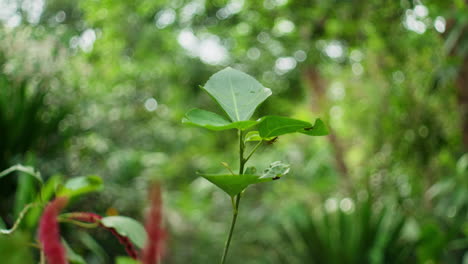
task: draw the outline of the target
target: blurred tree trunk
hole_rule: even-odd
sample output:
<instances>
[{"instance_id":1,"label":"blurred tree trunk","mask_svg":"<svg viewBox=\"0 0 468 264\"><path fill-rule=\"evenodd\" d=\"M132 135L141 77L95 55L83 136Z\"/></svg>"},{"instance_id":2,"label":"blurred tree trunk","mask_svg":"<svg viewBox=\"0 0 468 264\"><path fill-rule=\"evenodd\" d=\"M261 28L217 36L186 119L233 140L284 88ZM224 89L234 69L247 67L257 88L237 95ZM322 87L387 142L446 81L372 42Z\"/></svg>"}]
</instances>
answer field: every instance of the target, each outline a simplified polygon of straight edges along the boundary
<instances>
[{"instance_id":1,"label":"blurred tree trunk","mask_svg":"<svg viewBox=\"0 0 468 264\"><path fill-rule=\"evenodd\" d=\"M462 136L464 148L465 151L468 151L468 56L465 57L457 75L456 84L458 100L459 105L461 113L462 121Z\"/></svg>"},{"instance_id":2,"label":"blurred tree trunk","mask_svg":"<svg viewBox=\"0 0 468 264\"><path fill-rule=\"evenodd\" d=\"M457 96L461 117L461 128L463 147L464 151L468 151L468 52L466 49L466 45L468 45L468 40L467 36L468 32L468 23L459 19L453 18L447 21L447 29L443 36L448 47L448 56L456 58L461 58L461 60L455 82ZM468 0L465 2L468 6Z\"/></svg>"},{"instance_id":3,"label":"blurred tree trunk","mask_svg":"<svg viewBox=\"0 0 468 264\"><path fill-rule=\"evenodd\" d=\"M324 115L328 115L329 105L326 96L327 83L320 73L317 68L310 66L303 71L303 77L307 82L310 92L311 112L319 112ZM351 191L353 186L350 177L348 168L344 159L344 154L345 150L341 142L333 128L328 124L330 132L329 136L327 137L332 147L334 154L335 162L337 169L341 176L343 180L343 184L346 190Z\"/></svg>"}]
</instances>

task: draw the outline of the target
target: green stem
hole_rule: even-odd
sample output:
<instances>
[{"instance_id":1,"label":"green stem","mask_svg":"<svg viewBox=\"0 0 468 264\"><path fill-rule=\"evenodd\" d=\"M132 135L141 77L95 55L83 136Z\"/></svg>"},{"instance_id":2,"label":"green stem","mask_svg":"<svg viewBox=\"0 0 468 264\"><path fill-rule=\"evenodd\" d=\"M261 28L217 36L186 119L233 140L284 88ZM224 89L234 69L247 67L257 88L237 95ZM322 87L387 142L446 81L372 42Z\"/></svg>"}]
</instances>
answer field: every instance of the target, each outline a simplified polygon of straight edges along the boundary
<instances>
[{"instance_id":1,"label":"green stem","mask_svg":"<svg viewBox=\"0 0 468 264\"><path fill-rule=\"evenodd\" d=\"M35 243L34 243L30 242L32 243L28 243L25 245L33 247L37 249L41 249L41 246L39 244Z\"/></svg>"},{"instance_id":2,"label":"green stem","mask_svg":"<svg viewBox=\"0 0 468 264\"><path fill-rule=\"evenodd\" d=\"M220 264L225 264L227 257L228 252L232 237L236 222L238 214L239 208L240 203L241 193L240 193L234 197L236 199L234 203L233 204L233 211L232 220L228 236L226 241L221 260ZM239 130L239 134L238 132L239 138L239 175L242 175L244 172L244 168L245 164L247 161L244 157L244 147L245 147L243 138L244 134L242 130Z\"/></svg>"},{"instance_id":3,"label":"green stem","mask_svg":"<svg viewBox=\"0 0 468 264\"><path fill-rule=\"evenodd\" d=\"M87 223L78 221L61 216L58 217L59 222L68 223L69 223L85 228L95 228L99 226L99 223Z\"/></svg>"},{"instance_id":4,"label":"green stem","mask_svg":"<svg viewBox=\"0 0 468 264\"><path fill-rule=\"evenodd\" d=\"M39 264L45 264L46 263L45 260L45 255L43 250L41 250L40 255L40 260Z\"/></svg>"},{"instance_id":5,"label":"green stem","mask_svg":"<svg viewBox=\"0 0 468 264\"><path fill-rule=\"evenodd\" d=\"M232 220L228 236L227 240L226 240L224 249L221 261L221 264L225 264L226 261L229 248L232 237L236 222L238 214L238 211L240 199L240 194L236 196L235 208L234 206L233 211L233 213Z\"/></svg>"},{"instance_id":6,"label":"green stem","mask_svg":"<svg viewBox=\"0 0 468 264\"><path fill-rule=\"evenodd\" d=\"M245 163L247 163L247 162L250 158L261 145L263 141L261 141L256 145L255 146L249 154L245 159Z\"/></svg>"},{"instance_id":7,"label":"green stem","mask_svg":"<svg viewBox=\"0 0 468 264\"><path fill-rule=\"evenodd\" d=\"M0 234L10 235L11 234L18 228L21 222L26 214L30 209L40 205L37 203L30 203L25 206L19 214L18 218L10 229L0 229Z\"/></svg>"},{"instance_id":8,"label":"green stem","mask_svg":"<svg viewBox=\"0 0 468 264\"><path fill-rule=\"evenodd\" d=\"M239 175L242 175L244 172L244 167L246 160L245 162L244 155L244 149L245 145L244 140L244 134L242 130L239 130L239 134L238 132L239 138L239 164L240 162L239 171Z\"/></svg>"}]
</instances>

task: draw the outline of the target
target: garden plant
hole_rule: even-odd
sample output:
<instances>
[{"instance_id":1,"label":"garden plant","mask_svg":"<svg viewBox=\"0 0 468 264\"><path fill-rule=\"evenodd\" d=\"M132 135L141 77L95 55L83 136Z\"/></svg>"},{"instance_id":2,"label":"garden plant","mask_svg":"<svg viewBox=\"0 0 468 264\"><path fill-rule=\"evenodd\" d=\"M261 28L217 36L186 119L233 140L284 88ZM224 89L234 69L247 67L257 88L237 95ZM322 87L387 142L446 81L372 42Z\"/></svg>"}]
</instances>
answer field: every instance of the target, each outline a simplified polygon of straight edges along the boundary
<instances>
[{"instance_id":1,"label":"garden plant","mask_svg":"<svg viewBox=\"0 0 468 264\"><path fill-rule=\"evenodd\" d=\"M259 105L267 99L272 93L270 89L266 88L252 77L238 70L228 67L213 75L202 88L216 101L230 121L215 113L200 109L192 109L186 113L183 123L218 131L233 129L237 129L237 139L239 143L238 153L239 157L238 174L226 163L222 163L230 173L214 174L200 173L200 175L224 191L230 196L232 204L232 220L220 263L225 264L238 215L241 198L245 190L249 185L277 180L289 172L290 166L280 161L274 161L259 174L255 167L246 167L247 163L261 145L265 142L273 142L283 135L293 133L299 133L311 136L322 136L328 134L328 130L321 119L316 119L314 124L304 121L282 116L268 115L251 121L252 116ZM254 143L254 147L248 148L248 143Z\"/></svg>"}]
</instances>

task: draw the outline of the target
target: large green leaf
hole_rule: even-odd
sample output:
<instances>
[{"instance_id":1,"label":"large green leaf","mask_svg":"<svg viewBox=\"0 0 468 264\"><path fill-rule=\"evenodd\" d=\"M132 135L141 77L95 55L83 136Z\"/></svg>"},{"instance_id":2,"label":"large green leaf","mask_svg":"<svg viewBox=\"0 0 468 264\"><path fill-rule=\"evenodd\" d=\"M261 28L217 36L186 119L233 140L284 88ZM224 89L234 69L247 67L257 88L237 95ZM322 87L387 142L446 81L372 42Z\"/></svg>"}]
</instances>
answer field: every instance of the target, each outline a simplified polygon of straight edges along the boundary
<instances>
[{"instance_id":1,"label":"large green leaf","mask_svg":"<svg viewBox=\"0 0 468 264\"><path fill-rule=\"evenodd\" d=\"M255 175L245 174L241 175L221 174L202 174L200 175L215 185L220 188L232 197L240 193L247 187L252 184L254 184L263 181L259 180L259 176Z\"/></svg>"},{"instance_id":2,"label":"large green leaf","mask_svg":"<svg viewBox=\"0 0 468 264\"><path fill-rule=\"evenodd\" d=\"M240 193L244 190L250 185L258 183L271 181L275 179L273 178L266 177L262 178L258 175L246 174L241 175L223 174L199 174L203 177L224 191L232 197Z\"/></svg>"},{"instance_id":3,"label":"large green leaf","mask_svg":"<svg viewBox=\"0 0 468 264\"><path fill-rule=\"evenodd\" d=\"M76 177L71 179L66 182L62 188L58 193L59 196L67 196L71 198L77 196L87 193L101 190L103 187L102 179L98 176L93 175L89 176Z\"/></svg>"},{"instance_id":4,"label":"large green leaf","mask_svg":"<svg viewBox=\"0 0 468 264\"><path fill-rule=\"evenodd\" d=\"M146 232L143 226L137 221L131 218L122 216L111 216L102 218L101 223L106 227L111 228L115 228L116 232L123 236L127 237L131 240L133 244L142 249L146 240Z\"/></svg>"},{"instance_id":5,"label":"large green leaf","mask_svg":"<svg viewBox=\"0 0 468 264\"><path fill-rule=\"evenodd\" d=\"M221 130L234 129L240 129L244 130L258 123L254 121L249 120L245 121L231 122L217 114L212 112L196 108L189 111L185 114L185 118L181 121L186 124L197 126L217 131Z\"/></svg>"},{"instance_id":6,"label":"large green leaf","mask_svg":"<svg viewBox=\"0 0 468 264\"><path fill-rule=\"evenodd\" d=\"M32 255L32 251L27 245L31 243L31 233L19 230L18 231L8 236L0 236L0 252L1 258L0 263L11 264L22 263L38 263L34 259Z\"/></svg>"},{"instance_id":7,"label":"large green leaf","mask_svg":"<svg viewBox=\"0 0 468 264\"><path fill-rule=\"evenodd\" d=\"M265 99L271 95L271 90L262 86L259 82L249 75L237 70L228 67L213 75L208 81L203 88L208 93L212 96L228 115L232 121L244 121L250 119L256 109Z\"/></svg>"},{"instance_id":8,"label":"large green leaf","mask_svg":"<svg viewBox=\"0 0 468 264\"><path fill-rule=\"evenodd\" d=\"M286 117L276 116L266 116L261 119L258 127L259 135L263 138L269 138L278 136L290 133L295 133L297 132L309 135L314 136L326 135L328 132L326 127L323 122L319 119L316 120L315 125L305 121L290 118Z\"/></svg>"}]
</instances>

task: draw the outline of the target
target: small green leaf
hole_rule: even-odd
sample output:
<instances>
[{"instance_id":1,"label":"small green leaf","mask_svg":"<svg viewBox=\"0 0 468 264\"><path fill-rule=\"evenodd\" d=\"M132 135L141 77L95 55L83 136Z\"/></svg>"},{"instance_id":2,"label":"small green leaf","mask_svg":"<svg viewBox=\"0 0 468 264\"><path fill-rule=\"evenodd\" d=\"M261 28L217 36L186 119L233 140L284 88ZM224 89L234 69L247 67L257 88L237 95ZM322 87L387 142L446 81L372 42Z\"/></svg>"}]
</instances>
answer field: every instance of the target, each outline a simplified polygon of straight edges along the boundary
<instances>
[{"instance_id":1,"label":"small green leaf","mask_svg":"<svg viewBox=\"0 0 468 264\"><path fill-rule=\"evenodd\" d=\"M34 168L30 166L26 166L19 164L17 164L1 172L0 173L0 178L1 178L13 172L17 171L22 172L34 177L36 179L42 184L43 182L40 172L35 170Z\"/></svg>"},{"instance_id":2,"label":"small green leaf","mask_svg":"<svg viewBox=\"0 0 468 264\"><path fill-rule=\"evenodd\" d=\"M245 174L241 175L221 174L200 174L200 175L215 185L220 188L232 197L240 193L247 187L252 184L257 183L262 181L259 181L259 176L255 175Z\"/></svg>"},{"instance_id":3,"label":"small green leaf","mask_svg":"<svg viewBox=\"0 0 468 264\"><path fill-rule=\"evenodd\" d=\"M269 167L266 169L264 171L260 178L261 179L272 178L270 179L276 180L290 172L290 165L288 164L283 163L280 161L276 161L272 163L271 163Z\"/></svg>"},{"instance_id":4,"label":"small green leaf","mask_svg":"<svg viewBox=\"0 0 468 264\"><path fill-rule=\"evenodd\" d=\"M227 162L221 162L221 165L225 167L230 173L234 175L235 174L232 170Z\"/></svg>"},{"instance_id":5,"label":"small green leaf","mask_svg":"<svg viewBox=\"0 0 468 264\"><path fill-rule=\"evenodd\" d=\"M71 179L67 181L58 193L58 196L64 196L73 197L81 195L86 193L98 191L103 188L103 184L102 179L98 176L93 175L89 176L76 177Z\"/></svg>"},{"instance_id":6,"label":"small green leaf","mask_svg":"<svg viewBox=\"0 0 468 264\"><path fill-rule=\"evenodd\" d=\"M244 142L248 142L261 141L263 140L262 136L261 138L258 131L249 131L246 135L244 141Z\"/></svg>"},{"instance_id":7,"label":"small green leaf","mask_svg":"<svg viewBox=\"0 0 468 264\"><path fill-rule=\"evenodd\" d=\"M271 89L266 88L251 76L242 72L229 67L224 69L211 76L203 88L207 93L211 95L227 114L232 121L244 121L250 119L257 107L271 95Z\"/></svg>"},{"instance_id":8,"label":"small green leaf","mask_svg":"<svg viewBox=\"0 0 468 264\"><path fill-rule=\"evenodd\" d=\"M244 173L247 174L254 175L256 172L257 171L255 167L251 166L252 167L248 167L246 168Z\"/></svg>"},{"instance_id":9,"label":"small green leaf","mask_svg":"<svg viewBox=\"0 0 468 264\"><path fill-rule=\"evenodd\" d=\"M269 138L291 133L297 132L313 136L326 135L327 131L326 127L323 122L319 119L317 119L315 125L305 121L290 118L286 117L276 116L267 116L260 119L258 128L259 130L259 135L263 138Z\"/></svg>"},{"instance_id":10,"label":"small green leaf","mask_svg":"<svg viewBox=\"0 0 468 264\"><path fill-rule=\"evenodd\" d=\"M316 119L315 123L314 123L313 127L309 128L306 128L299 131L297 132L312 136L324 136L329 134L329 130L321 119Z\"/></svg>"},{"instance_id":11,"label":"small green leaf","mask_svg":"<svg viewBox=\"0 0 468 264\"><path fill-rule=\"evenodd\" d=\"M142 263L129 257L117 257L116 260L116 264L139 264Z\"/></svg>"},{"instance_id":12,"label":"small green leaf","mask_svg":"<svg viewBox=\"0 0 468 264\"><path fill-rule=\"evenodd\" d=\"M144 244L146 240L146 232L143 226L137 221L131 218L122 216L110 216L102 218L101 223L106 227L111 228L115 228L116 232L123 236L128 237L138 248L143 248Z\"/></svg>"},{"instance_id":13,"label":"small green leaf","mask_svg":"<svg viewBox=\"0 0 468 264\"><path fill-rule=\"evenodd\" d=\"M249 120L245 121L231 122L225 119L218 114L200 109L195 108L187 112L184 119L183 118L182 123L196 126L205 128L216 131L232 129L241 129L243 130L257 124L257 122Z\"/></svg>"}]
</instances>

